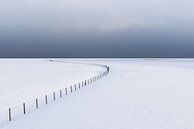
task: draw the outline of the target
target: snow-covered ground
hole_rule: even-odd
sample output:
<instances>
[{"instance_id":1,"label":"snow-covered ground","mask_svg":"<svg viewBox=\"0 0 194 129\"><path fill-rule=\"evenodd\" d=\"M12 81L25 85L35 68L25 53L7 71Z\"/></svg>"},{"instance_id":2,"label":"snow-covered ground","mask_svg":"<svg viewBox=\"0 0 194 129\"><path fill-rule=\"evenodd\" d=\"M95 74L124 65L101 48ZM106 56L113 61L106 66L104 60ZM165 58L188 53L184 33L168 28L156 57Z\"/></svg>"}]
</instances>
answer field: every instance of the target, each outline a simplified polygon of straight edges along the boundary
<instances>
[{"instance_id":1,"label":"snow-covered ground","mask_svg":"<svg viewBox=\"0 0 194 129\"><path fill-rule=\"evenodd\" d=\"M27 114L25 117L20 117L2 127L4 129L193 129L194 127L194 59L76 59L64 59L69 62L94 63L109 65L111 70L108 76L92 84L91 86L85 87L73 94L67 96L37 110ZM56 67L60 72L61 67ZM51 79L56 79L53 75Z\"/></svg>"},{"instance_id":2,"label":"snow-covered ground","mask_svg":"<svg viewBox=\"0 0 194 129\"><path fill-rule=\"evenodd\" d=\"M97 75L103 71L104 71L104 68L98 66L85 64L75 63L66 62L58 60L40 59L1 59L0 62L0 120L0 126L5 123L8 119L8 108L12 108L12 117L18 116L23 113L22 106L23 102L25 102L27 107L27 113L35 108L35 104L34 103L36 98L39 98L39 105L43 103L44 97L47 93L48 97L48 101L52 101L52 94L55 90L56 94L56 97L59 97L59 90L63 90L71 85L77 84L82 81L91 77Z\"/></svg>"}]
</instances>

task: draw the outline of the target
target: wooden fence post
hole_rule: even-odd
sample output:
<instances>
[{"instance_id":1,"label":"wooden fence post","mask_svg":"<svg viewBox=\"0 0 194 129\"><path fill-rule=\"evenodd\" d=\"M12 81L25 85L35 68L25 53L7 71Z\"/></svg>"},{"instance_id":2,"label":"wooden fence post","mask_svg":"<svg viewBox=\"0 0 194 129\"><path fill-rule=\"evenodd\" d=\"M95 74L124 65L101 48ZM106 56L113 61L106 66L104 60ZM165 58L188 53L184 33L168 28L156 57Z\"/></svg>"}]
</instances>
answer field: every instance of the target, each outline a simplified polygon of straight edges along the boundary
<instances>
[{"instance_id":1,"label":"wooden fence post","mask_svg":"<svg viewBox=\"0 0 194 129\"><path fill-rule=\"evenodd\" d=\"M65 90L66 96L68 94L67 89L66 87Z\"/></svg>"},{"instance_id":2,"label":"wooden fence post","mask_svg":"<svg viewBox=\"0 0 194 129\"><path fill-rule=\"evenodd\" d=\"M38 109L38 98L36 98L36 109Z\"/></svg>"},{"instance_id":3,"label":"wooden fence post","mask_svg":"<svg viewBox=\"0 0 194 129\"><path fill-rule=\"evenodd\" d=\"M48 104L48 98L46 94L45 97L45 103Z\"/></svg>"},{"instance_id":4,"label":"wooden fence post","mask_svg":"<svg viewBox=\"0 0 194 129\"><path fill-rule=\"evenodd\" d=\"M74 84L75 92L76 90L76 84Z\"/></svg>"},{"instance_id":5,"label":"wooden fence post","mask_svg":"<svg viewBox=\"0 0 194 129\"><path fill-rule=\"evenodd\" d=\"M53 92L53 96L54 102L56 100L55 96L55 92Z\"/></svg>"},{"instance_id":6,"label":"wooden fence post","mask_svg":"<svg viewBox=\"0 0 194 129\"><path fill-rule=\"evenodd\" d=\"M79 90L80 88L80 81L79 83Z\"/></svg>"},{"instance_id":7,"label":"wooden fence post","mask_svg":"<svg viewBox=\"0 0 194 129\"><path fill-rule=\"evenodd\" d=\"M23 104L23 110L24 116L26 113L26 106L24 102Z\"/></svg>"},{"instance_id":8,"label":"wooden fence post","mask_svg":"<svg viewBox=\"0 0 194 129\"><path fill-rule=\"evenodd\" d=\"M60 98L62 98L62 90L60 90Z\"/></svg>"},{"instance_id":9,"label":"wooden fence post","mask_svg":"<svg viewBox=\"0 0 194 129\"><path fill-rule=\"evenodd\" d=\"M71 94L73 92L72 87L73 86L70 86Z\"/></svg>"},{"instance_id":10,"label":"wooden fence post","mask_svg":"<svg viewBox=\"0 0 194 129\"><path fill-rule=\"evenodd\" d=\"M9 108L8 113L8 118L10 122L12 120L11 113L11 108Z\"/></svg>"}]
</instances>

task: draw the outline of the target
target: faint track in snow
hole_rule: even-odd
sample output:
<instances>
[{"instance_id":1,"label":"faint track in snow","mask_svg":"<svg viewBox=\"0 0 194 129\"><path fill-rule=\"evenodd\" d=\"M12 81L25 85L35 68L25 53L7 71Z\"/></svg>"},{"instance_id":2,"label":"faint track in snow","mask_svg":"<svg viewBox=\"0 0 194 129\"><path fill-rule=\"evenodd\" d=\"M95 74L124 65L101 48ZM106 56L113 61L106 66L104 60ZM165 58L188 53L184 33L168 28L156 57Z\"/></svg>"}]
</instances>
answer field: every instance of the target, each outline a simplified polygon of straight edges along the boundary
<instances>
[{"instance_id":1,"label":"faint track in snow","mask_svg":"<svg viewBox=\"0 0 194 129\"><path fill-rule=\"evenodd\" d=\"M109 68L110 71L110 67L106 65L102 64L90 63L85 63L77 62L73 62L57 59L59 60L53 59L48 60L51 62L60 62L67 63L76 64L89 65L97 66L105 68Z\"/></svg>"}]
</instances>

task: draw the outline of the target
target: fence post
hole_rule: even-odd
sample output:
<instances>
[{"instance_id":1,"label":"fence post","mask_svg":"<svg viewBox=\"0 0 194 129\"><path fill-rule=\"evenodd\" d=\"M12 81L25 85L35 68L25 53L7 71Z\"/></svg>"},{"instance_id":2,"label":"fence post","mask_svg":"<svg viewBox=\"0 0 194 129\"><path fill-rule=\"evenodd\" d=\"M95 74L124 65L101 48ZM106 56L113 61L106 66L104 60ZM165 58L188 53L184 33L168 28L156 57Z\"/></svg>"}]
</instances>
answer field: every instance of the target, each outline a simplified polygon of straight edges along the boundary
<instances>
[{"instance_id":1,"label":"fence post","mask_svg":"<svg viewBox=\"0 0 194 129\"><path fill-rule=\"evenodd\" d=\"M8 113L8 118L10 122L12 120L11 115L11 108L9 108Z\"/></svg>"},{"instance_id":2,"label":"fence post","mask_svg":"<svg viewBox=\"0 0 194 129\"><path fill-rule=\"evenodd\" d=\"M26 114L26 106L24 102L23 105L23 113Z\"/></svg>"},{"instance_id":3,"label":"fence post","mask_svg":"<svg viewBox=\"0 0 194 129\"><path fill-rule=\"evenodd\" d=\"M38 98L36 98L36 109L38 109Z\"/></svg>"},{"instance_id":4,"label":"fence post","mask_svg":"<svg viewBox=\"0 0 194 129\"><path fill-rule=\"evenodd\" d=\"M53 92L53 96L54 102L56 98L55 97L55 92Z\"/></svg>"},{"instance_id":5,"label":"fence post","mask_svg":"<svg viewBox=\"0 0 194 129\"><path fill-rule=\"evenodd\" d=\"M80 81L79 83L79 90L80 88Z\"/></svg>"},{"instance_id":6,"label":"fence post","mask_svg":"<svg viewBox=\"0 0 194 129\"><path fill-rule=\"evenodd\" d=\"M73 86L70 86L71 94L73 92L72 87Z\"/></svg>"},{"instance_id":7,"label":"fence post","mask_svg":"<svg viewBox=\"0 0 194 129\"><path fill-rule=\"evenodd\" d=\"M62 90L60 90L60 98L62 98Z\"/></svg>"},{"instance_id":8,"label":"fence post","mask_svg":"<svg viewBox=\"0 0 194 129\"><path fill-rule=\"evenodd\" d=\"M48 99L46 94L45 97L45 103L48 104Z\"/></svg>"},{"instance_id":9,"label":"fence post","mask_svg":"<svg viewBox=\"0 0 194 129\"><path fill-rule=\"evenodd\" d=\"M67 96L67 88L65 88L65 92Z\"/></svg>"},{"instance_id":10,"label":"fence post","mask_svg":"<svg viewBox=\"0 0 194 129\"><path fill-rule=\"evenodd\" d=\"M76 84L74 84L75 92L76 90Z\"/></svg>"}]
</instances>

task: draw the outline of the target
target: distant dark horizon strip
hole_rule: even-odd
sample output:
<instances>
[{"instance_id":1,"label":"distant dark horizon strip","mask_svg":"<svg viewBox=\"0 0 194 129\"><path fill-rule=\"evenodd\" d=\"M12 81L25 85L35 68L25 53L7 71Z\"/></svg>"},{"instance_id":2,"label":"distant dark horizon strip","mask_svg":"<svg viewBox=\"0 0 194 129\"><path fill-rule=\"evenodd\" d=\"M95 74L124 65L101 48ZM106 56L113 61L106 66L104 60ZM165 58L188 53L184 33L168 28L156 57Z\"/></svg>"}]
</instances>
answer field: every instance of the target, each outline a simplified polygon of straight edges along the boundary
<instances>
[{"instance_id":1,"label":"distant dark horizon strip","mask_svg":"<svg viewBox=\"0 0 194 129\"><path fill-rule=\"evenodd\" d=\"M26 56L27 57L21 56L22 57L18 56L20 57L16 56L17 57L12 56L10 57L0 57L0 59L7 59L5 58L9 59L16 58L14 59L20 58L24 58L22 59L29 58L89 58L87 59L91 58L95 58L93 59L98 58L140 58L138 59L143 58L179 58L190 59L194 58L194 56L183 57L181 56L154 56L146 57L148 56L144 57L143 56L133 57L83 57L85 56L81 57L62 57L56 56L58 57L48 56L49 57L41 56L28 56L30 57Z\"/></svg>"}]
</instances>

